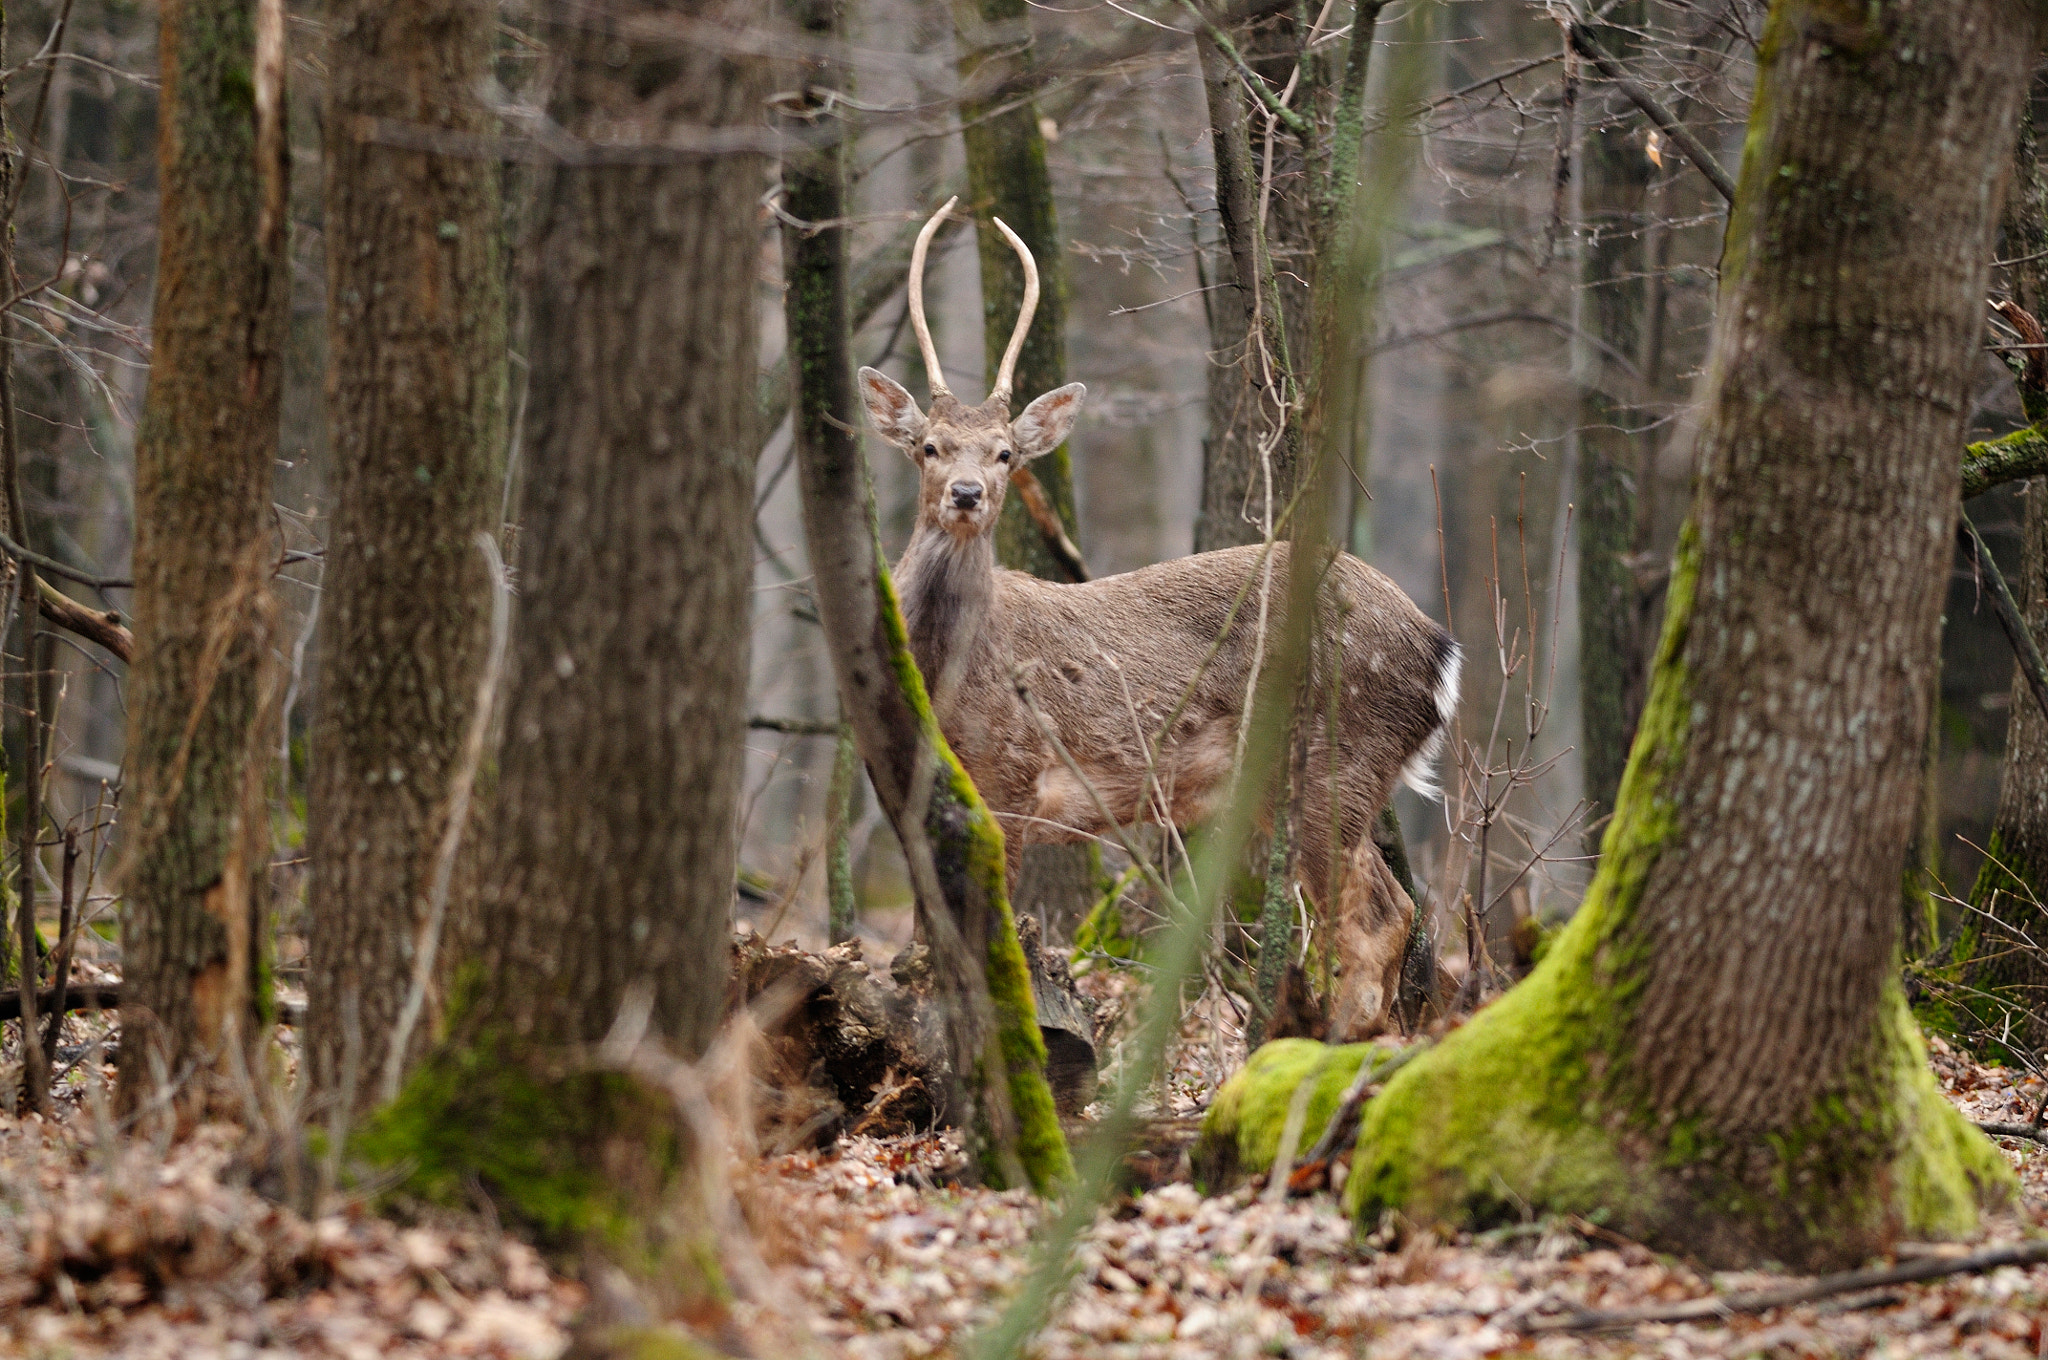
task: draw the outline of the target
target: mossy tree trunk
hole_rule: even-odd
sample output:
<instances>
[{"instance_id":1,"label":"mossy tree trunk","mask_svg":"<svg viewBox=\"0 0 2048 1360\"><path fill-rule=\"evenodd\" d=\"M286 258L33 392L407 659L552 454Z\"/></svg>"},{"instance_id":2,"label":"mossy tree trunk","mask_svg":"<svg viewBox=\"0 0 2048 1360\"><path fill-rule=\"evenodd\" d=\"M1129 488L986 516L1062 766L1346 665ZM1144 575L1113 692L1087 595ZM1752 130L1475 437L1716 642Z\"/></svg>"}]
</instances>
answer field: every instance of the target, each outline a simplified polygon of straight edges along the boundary
<instances>
[{"instance_id":1,"label":"mossy tree trunk","mask_svg":"<svg viewBox=\"0 0 2048 1360\"><path fill-rule=\"evenodd\" d=\"M374 1161L409 1163L416 1191L460 1197L472 1177L522 1226L559 1242L595 1238L600 1253L645 1273L702 1277L705 1222L689 1208L690 1137L666 1097L592 1065L591 1050L621 1022L685 1061L703 1054L724 1012L748 651L752 500L757 444L758 151L747 147L770 87L767 63L674 42L661 25L671 7L649 0L615 0L548 31L562 64L549 112L571 143L539 183L530 251L532 327L531 460L521 495L518 623L508 662L503 743L478 874L479 965L464 971L443 1041L357 1144ZM709 137L728 144L708 153L684 149Z\"/></svg>"},{"instance_id":2,"label":"mossy tree trunk","mask_svg":"<svg viewBox=\"0 0 2048 1360\"><path fill-rule=\"evenodd\" d=\"M851 359L846 232L842 227L810 231L784 224L783 240L795 438L809 558L843 712L884 812L905 848L923 932L932 950L956 1088L944 1103L967 1132L984 1178L1048 1193L1072 1178L1072 1167L1044 1073L1046 1053L1036 1018L1030 977L1010 911L1002 831L940 733L918 670L880 546L872 487L857 431L858 402ZM845 147L837 146L784 162L785 202L792 217L823 223L845 218ZM835 31L835 0L796 0L792 10L815 35ZM844 74L822 64L806 72L806 90L827 89Z\"/></svg>"},{"instance_id":3,"label":"mossy tree trunk","mask_svg":"<svg viewBox=\"0 0 2048 1360\"><path fill-rule=\"evenodd\" d=\"M1640 591L1629 562L1638 547L1637 490L1654 435L1645 419L1621 393L1631 377L1592 353L1594 344L1577 342L1580 355L1576 475L1581 743L1589 821L1602 821L1611 813L1644 697L1647 668ZM1653 168L1640 139L1641 119L1617 96L1608 107L1578 106L1591 120L1581 141L1582 328L1612 353L1638 354L1648 298L1648 196ZM1607 10L1597 36L1607 51L1627 60L1645 17L1642 0Z\"/></svg>"},{"instance_id":4,"label":"mossy tree trunk","mask_svg":"<svg viewBox=\"0 0 2048 1360\"><path fill-rule=\"evenodd\" d=\"M274 0L170 0L161 8L160 231L152 364L136 447L135 656L128 692L123 1028L119 1100L131 1109L163 1080L183 1081L181 1104L191 1112L239 1095L228 1074L265 1048L270 1008L264 899L270 845L263 782L273 748L267 658L272 647L270 489L277 442L288 289L283 7Z\"/></svg>"},{"instance_id":5,"label":"mossy tree trunk","mask_svg":"<svg viewBox=\"0 0 2048 1360\"><path fill-rule=\"evenodd\" d=\"M2048 725L2019 666L2015 663L2000 792L1986 861L1971 892L1971 904L1953 945L1959 986L1935 1003L1957 1034L1999 1049L2010 1039L2031 1059L2048 1047L2048 850ZM2002 223L2001 258L2009 259L2014 301L2039 320L2048 305L2048 219L2048 179L2042 173L2031 110L2023 109L2015 155L2015 172ZM2028 628L2037 640L2048 637L2048 480L2037 476L2026 483L2021 560L2014 584ZM2017 353L2020 391L2030 422L2048 415L2048 390L2038 378L2048 359Z\"/></svg>"},{"instance_id":6,"label":"mossy tree trunk","mask_svg":"<svg viewBox=\"0 0 2048 1360\"><path fill-rule=\"evenodd\" d=\"M459 751L472 717L488 644L492 583L475 535L497 529L505 427L505 318L497 165L488 159L392 146L399 135L485 135L496 122L477 95L490 69L493 16L467 0L346 0L332 7L326 117L329 409L335 506L323 577L318 709L314 719L309 800L310 940L305 1045L315 1094L333 1099L349 1089L359 1109L374 1102L412 974ZM434 1035L437 1005L412 1029L404 1061L411 1062Z\"/></svg>"},{"instance_id":7,"label":"mossy tree trunk","mask_svg":"<svg viewBox=\"0 0 2048 1360\"><path fill-rule=\"evenodd\" d=\"M1898 912L1950 544L1959 444L1978 342L1989 249L2040 20L2022 0L1918 0L1872 8L1777 0L1768 20L1747 149L1726 248L1692 515L1678 550L1651 691L1595 880L1579 913L1531 978L1401 1073L1367 1109L1347 1193L1355 1213L1464 1221L1550 1210L1605 1211L1610 1227L1712 1259L1823 1265L1859 1259L1897 1239L1969 1232L1983 1202L2013 1191L2002 1156L1946 1102L1928 1069L1895 972Z\"/></svg>"},{"instance_id":8,"label":"mossy tree trunk","mask_svg":"<svg viewBox=\"0 0 2048 1360\"><path fill-rule=\"evenodd\" d=\"M1018 316L1023 292L1022 264L990 220L999 217L1031 248L1040 273L1041 297L1015 371L1016 408L1066 383L1067 287L1064 244L1059 232L1043 132L1036 101L1011 97L992 105L967 98L961 108L970 202L974 213L983 310L986 373L991 383ZM1036 915L1054 938L1068 938L1102 891L1101 856L1093 845L1032 845L1024 849L1012 907ZM963 85L968 91L1029 76L1031 61L1030 15L1024 0L952 0ZM997 559L1005 566L1059 582L1072 579L1018 495L1008 499L996 530ZM1078 519L1069 446L1065 444L1032 462L1030 471L1070 534L1078 538Z\"/></svg>"}]
</instances>

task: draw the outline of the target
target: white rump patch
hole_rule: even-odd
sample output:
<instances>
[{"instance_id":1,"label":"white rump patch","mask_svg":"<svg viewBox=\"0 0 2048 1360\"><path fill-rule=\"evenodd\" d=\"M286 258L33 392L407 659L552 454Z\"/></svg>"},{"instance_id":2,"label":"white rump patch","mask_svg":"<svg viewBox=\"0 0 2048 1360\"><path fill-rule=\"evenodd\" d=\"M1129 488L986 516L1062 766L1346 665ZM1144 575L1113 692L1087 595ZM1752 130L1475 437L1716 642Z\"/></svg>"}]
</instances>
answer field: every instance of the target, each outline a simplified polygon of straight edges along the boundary
<instances>
[{"instance_id":1,"label":"white rump patch","mask_svg":"<svg viewBox=\"0 0 2048 1360\"><path fill-rule=\"evenodd\" d=\"M1423 745L1402 767L1400 781L1419 795L1432 801L1441 800L1442 792L1437 776L1437 767L1448 727L1456 711L1459 694L1462 663L1462 649L1453 644L1437 679L1434 696L1438 719L1437 725Z\"/></svg>"}]
</instances>

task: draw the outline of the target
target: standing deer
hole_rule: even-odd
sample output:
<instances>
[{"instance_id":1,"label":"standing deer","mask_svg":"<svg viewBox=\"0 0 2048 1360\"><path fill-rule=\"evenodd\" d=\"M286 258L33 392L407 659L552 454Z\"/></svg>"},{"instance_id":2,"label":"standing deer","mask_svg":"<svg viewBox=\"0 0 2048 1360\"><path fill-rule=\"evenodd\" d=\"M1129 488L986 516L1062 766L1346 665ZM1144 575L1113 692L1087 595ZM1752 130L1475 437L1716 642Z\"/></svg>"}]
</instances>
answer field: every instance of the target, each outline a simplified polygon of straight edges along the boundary
<instances>
[{"instance_id":1,"label":"standing deer","mask_svg":"<svg viewBox=\"0 0 2048 1360\"><path fill-rule=\"evenodd\" d=\"M1012 886L1024 843L1084 841L1113 831L1101 808L1118 824L1201 822L1227 793L1260 642L1257 593L1286 580L1286 544L1275 544L1269 572L1257 546L1211 551L1080 584L1053 583L995 565L992 537L1013 470L1061 445L1077 417L1086 388L1075 382L1043 394L1010 419L1011 377L1039 297L1036 264L1026 245L998 218L994 223L1021 257L1026 281L1021 313L986 402L968 407L947 388L924 314L922 285L927 243L955 201L949 200L921 229L909 268L909 309L932 394L927 413L900 384L870 367L858 373L863 400L874 431L917 463L921 479L916 527L894 571L912 651L930 689L941 729L1005 830ZM1340 691L1333 752L1326 706L1309 724L1307 776L1298 831L1302 886L1320 905L1329 880L1333 759L1344 870L1332 925L1338 980L1332 1038L1384 1028L1396 991L1413 910L1369 832L1397 779L1433 796L1430 775L1457 697L1461 650L1388 577L1354 557L1338 554L1319 594L1319 624L1341 638L1341 659L1321 644L1310 683L1318 696ZM1274 595L1266 627L1284 627L1285 586ZM1086 779L1078 778L1046 735L1048 726Z\"/></svg>"}]
</instances>

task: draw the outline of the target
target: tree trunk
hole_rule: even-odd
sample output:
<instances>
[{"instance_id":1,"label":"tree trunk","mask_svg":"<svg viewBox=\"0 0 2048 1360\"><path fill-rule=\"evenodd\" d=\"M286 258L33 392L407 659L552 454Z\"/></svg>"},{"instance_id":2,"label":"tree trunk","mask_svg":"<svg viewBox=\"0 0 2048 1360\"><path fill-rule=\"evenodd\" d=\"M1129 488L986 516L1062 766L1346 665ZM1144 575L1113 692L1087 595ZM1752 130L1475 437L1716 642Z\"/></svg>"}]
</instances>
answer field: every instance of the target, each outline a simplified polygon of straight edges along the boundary
<instances>
[{"instance_id":1,"label":"tree trunk","mask_svg":"<svg viewBox=\"0 0 2048 1360\"><path fill-rule=\"evenodd\" d=\"M1679 546L1651 691L1596 877L1577 916L1529 980L1403 1071L1367 1109L1347 1194L1362 1222L1394 1209L1420 1221L1605 1210L1610 1228L1717 1260L1775 1259L1804 1268L1858 1260L1896 1240L1970 1232L1982 1203L2013 1192L2008 1164L1941 1096L1895 975L1898 907L1936 651L1960 440L1978 342L1989 248L2039 21L2021 0L1917 0L1871 9L1778 0L1767 23L1749 144L1727 242L1695 503Z\"/></svg>"},{"instance_id":2,"label":"tree trunk","mask_svg":"<svg viewBox=\"0 0 2048 1360\"><path fill-rule=\"evenodd\" d=\"M309 798L310 934L306 1047L315 1094L329 1098L351 1090L358 1108L373 1104L411 977L458 755L474 711L487 645L493 583L474 538L497 529L505 427L505 313L496 162L390 145L393 132L488 135L495 122L476 95L490 68L494 19L469 0L345 0L332 7L327 120L328 400L335 507L323 572L319 704L314 720ZM411 1029L404 1062L416 1059L436 1030L437 1004ZM343 1015L354 1011L359 1071L347 1073Z\"/></svg>"},{"instance_id":3,"label":"tree trunk","mask_svg":"<svg viewBox=\"0 0 2048 1360\"><path fill-rule=\"evenodd\" d=\"M1933 1020L1974 1042L2003 1053L2014 1038L2018 1056L2031 1060L2048 1048L2048 899L2041 896L2048 883L2048 727L2021 668L2015 664L2000 793L1985 862L1952 949L1958 987L1935 987ZM2022 108L2013 182L2004 213L2000 256L2010 260L2015 301L2038 320L2048 307L2048 235L2048 180L2041 172L2031 110ZM2037 640L2048 637L2048 479L2036 477L2026 483L2021 563L2014 584L2028 629ZM2021 396L2030 422L2048 415L2048 392L2035 377L2041 366L2025 353L2017 355Z\"/></svg>"},{"instance_id":4,"label":"tree trunk","mask_svg":"<svg viewBox=\"0 0 2048 1360\"><path fill-rule=\"evenodd\" d=\"M1592 123L1581 140L1581 326L1588 339L1574 341L1578 385L1576 499L1577 503L1580 700L1585 790L1589 822L1600 823L1611 813L1643 698L1647 667L1642 636L1640 594L1629 560L1637 546L1637 486L1651 432L1632 433L1630 427L1649 424L1621 393L1630 377L1594 351L1598 342L1613 354L1638 354L1648 295L1647 200L1653 167L1640 141L1634 110L1615 96L1607 110L1591 109ZM1606 50L1626 59L1645 18L1643 0L1632 0L1607 14L1599 37Z\"/></svg>"},{"instance_id":5,"label":"tree trunk","mask_svg":"<svg viewBox=\"0 0 2048 1360\"><path fill-rule=\"evenodd\" d=\"M1261 219L1260 189L1266 165L1262 118L1256 115L1238 72L1213 36L1205 32L1195 38L1210 120L1217 204L1225 247L1214 262L1214 292L1203 299L1210 324L1208 432L1205 436L1202 491L1194 544L1197 552L1263 541L1262 525L1278 517L1294 490L1297 473L1293 361L1306 356L1308 297L1300 282L1310 277L1315 263L1301 166L1268 195L1273 221ZM1289 19L1273 19L1255 32L1236 34L1269 67L1291 38L1297 51L1302 37ZM1300 153L1293 133L1281 130L1272 138L1276 156ZM1273 258L1284 247L1296 265L1284 291Z\"/></svg>"},{"instance_id":6,"label":"tree trunk","mask_svg":"<svg viewBox=\"0 0 2048 1360\"><path fill-rule=\"evenodd\" d=\"M1017 362L1014 384L1017 408L1067 382L1065 337L1067 294L1064 243L1060 236L1037 104L1029 99L1002 101L1015 107L992 107L968 98L961 109L970 201L974 212L984 318L985 366L991 383L1018 316L1024 287L1021 262L990 220L999 217L1021 237L1037 259L1041 288L1038 310ZM1015 912L1034 914L1053 935L1066 939L1091 909L1102 888L1101 855L1094 845L1032 845L1024 848L1012 903ZM961 52L960 73L966 89L1027 74L1031 63L1029 12L1023 0L953 0L955 26ZM1020 495L1009 498L995 532L1000 564L1057 582L1076 579L1053 552ZM1070 449L1064 444L1033 462L1029 470L1071 536L1079 538Z\"/></svg>"},{"instance_id":7,"label":"tree trunk","mask_svg":"<svg viewBox=\"0 0 2048 1360\"><path fill-rule=\"evenodd\" d=\"M358 1143L374 1161L415 1166L409 1185L426 1196L462 1198L473 1179L522 1225L558 1242L587 1242L628 1268L671 1269L710 1289L705 1220L687 1207L691 1138L667 1100L589 1055L618 1026L623 1037L603 1051L618 1064L643 1033L669 1055L694 1061L711 1042L723 1008L747 669L756 414L759 154L743 143L709 152L671 150L712 138L753 136L770 85L767 64L673 41L655 0L613 0L548 33L563 64L549 113L572 142L538 185L532 246L532 460L524 475L518 627L509 664L503 742L476 903L481 965L463 971L445 1039Z\"/></svg>"},{"instance_id":8,"label":"tree trunk","mask_svg":"<svg viewBox=\"0 0 2048 1360\"><path fill-rule=\"evenodd\" d=\"M783 238L796 448L808 552L842 706L882 808L904 847L923 932L930 945L956 1089L940 1104L968 1132L973 1157L986 1180L1049 1192L1071 1178L1072 1168L1045 1075L1046 1051L1036 1020L1031 979L1007 898L1002 832L937 727L879 546L873 491L855 422L858 406L849 343L846 233L843 228L807 231L784 224ZM791 157L784 167L788 211L801 221L822 222L845 218L843 148L827 154ZM812 33L831 32L837 15L830 0L802 0L793 8ZM829 88L841 73L825 67L808 73L810 88Z\"/></svg>"},{"instance_id":9,"label":"tree trunk","mask_svg":"<svg viewBox=\"0 0 2048 1360\"><path fill-rule=\"evenodd\" d=\"M162 1082L185 1079L183 1106L193 1111L235 1091L224 1078L244 1060L231 1050L263 1046L270 1009L264 900L269 847L264 781L272 749L269 655L272 648L270 484L277 443L287 297L283 18L280 0L167 0L160 18L160 232L152 368L136 445L135 656L128 692L123 1028L119 1100L130 1109Z\"/></svg>"}]
</instances>

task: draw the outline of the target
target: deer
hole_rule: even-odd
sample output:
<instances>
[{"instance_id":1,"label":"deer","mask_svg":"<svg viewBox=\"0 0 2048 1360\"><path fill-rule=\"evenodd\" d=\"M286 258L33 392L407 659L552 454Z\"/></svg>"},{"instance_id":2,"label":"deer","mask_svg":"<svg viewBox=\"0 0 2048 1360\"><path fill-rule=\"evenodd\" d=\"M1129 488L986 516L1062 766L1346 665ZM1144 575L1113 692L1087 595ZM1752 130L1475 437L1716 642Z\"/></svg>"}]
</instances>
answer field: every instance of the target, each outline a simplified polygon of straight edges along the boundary
<instances>
[{"instance_id":1,"label":"deer","mask_svg":"<svg viewBox=\"0 0 2048 1360\"><path fill-rule=\"evenodd\" d=\"M1022 261L1025 284L1019 316L986 400L971 407L948 389L924 313L923 276L928 243L957 198L923 224L908 267L908 309L929 384L929 408L921 411L908 389L872 367L859 369L858 386L872 430L911 459L920 475L915 528L893 571L911 651L927 685L939 727L1004 830L1012 889L1025 844L1085 842L1143 822L1189 828L1218 811L1227 797L1262 644L1258 595L1279 585L1263 627L1285 617L1286 542L1208 551L1085 582L1060 583L997 567L992 537L1013 473L1066 440L1087 392L1078 381L1039 395L1011 417L1013 372L1039 300L1038 266L1026 244L999 218L992 221ZM1461 648L1386 575L1349 554L1337 553L1322 583L1317 613L1326 638L1310 671L1323 706L1307 724L1307 760L1296 833L1302 889L1330 927L1336 979L1329 1037L1362 1037L1389 1028L1414 909L1369 833L1397 780L1433 797L1435 764L1458 700ZM1325 913L1332 868L1340 871L1334 915Z\"/></svg>"}]
</instances>

